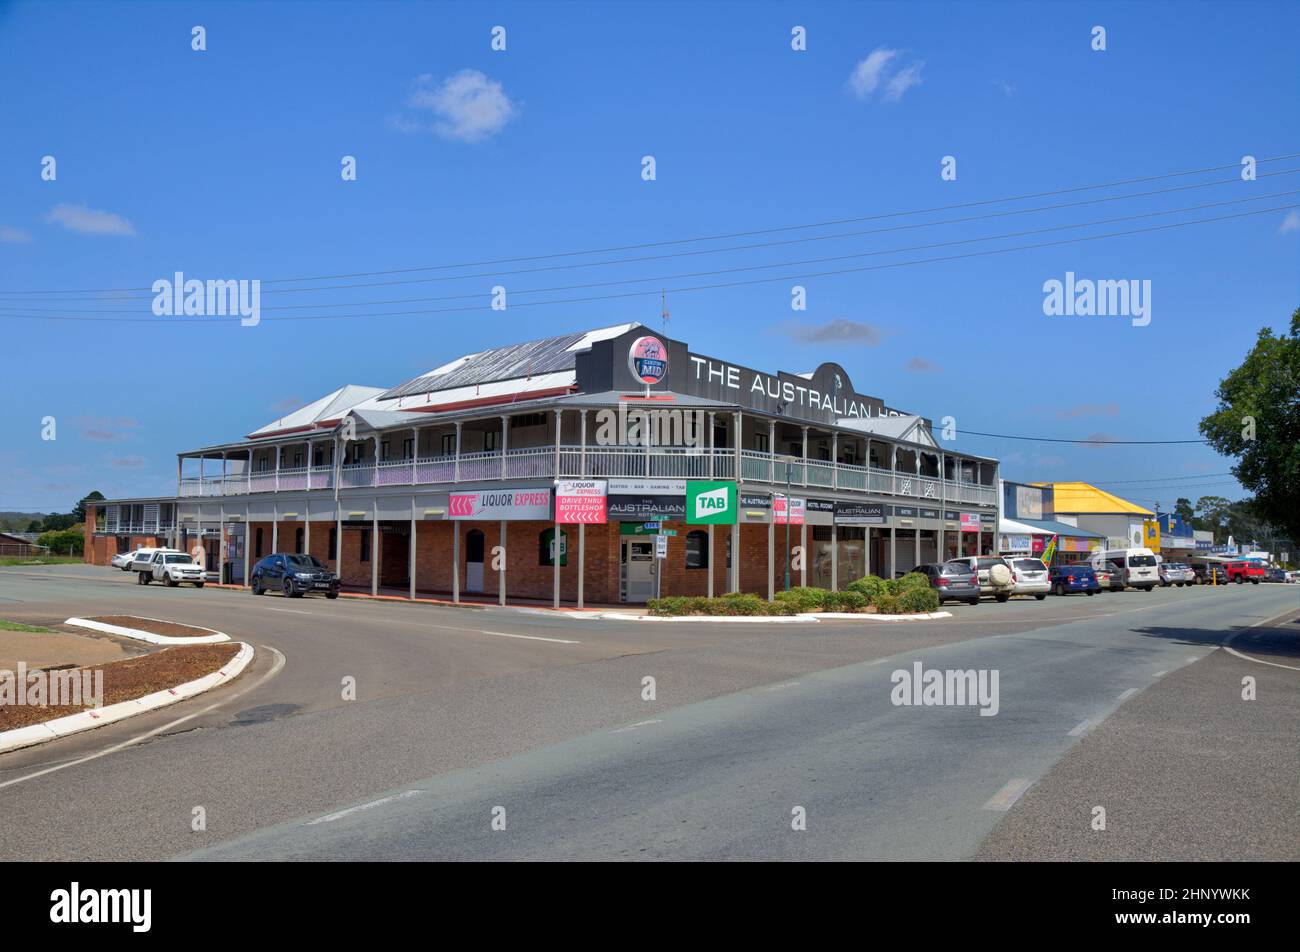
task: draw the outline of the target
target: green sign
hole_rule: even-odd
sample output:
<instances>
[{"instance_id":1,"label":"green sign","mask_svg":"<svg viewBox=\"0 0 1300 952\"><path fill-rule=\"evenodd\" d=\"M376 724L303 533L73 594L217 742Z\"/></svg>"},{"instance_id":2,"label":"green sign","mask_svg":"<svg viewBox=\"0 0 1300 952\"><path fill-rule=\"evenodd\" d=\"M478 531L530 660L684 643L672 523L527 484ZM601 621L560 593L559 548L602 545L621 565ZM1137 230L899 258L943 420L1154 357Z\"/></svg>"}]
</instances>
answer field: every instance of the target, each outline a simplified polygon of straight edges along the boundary
<instances>
[{"instance_id":1,"label":"green sign","mask_svg":"<svg viewBox=\"0 0 1300 952\"><path fill-rule=\"evenodd\" d=\"M737 520L737 504L736 483L728 481L708 480L688 480L686 484L687 524L734 524Z\"/></svg>"},{"instance_id":2,"label":"green sign","mask_svg":"<svg viewBox=\"0 0 1300 952\"><path fill-rule=\"evenodd\" d=\"M542 532L539 541L540 546L539 557L539 564L550 567L554 567L554 527ZM560 563L562 567L568 566L568 533L562 530L560 536Z\"/></svg>"}]
</instances>

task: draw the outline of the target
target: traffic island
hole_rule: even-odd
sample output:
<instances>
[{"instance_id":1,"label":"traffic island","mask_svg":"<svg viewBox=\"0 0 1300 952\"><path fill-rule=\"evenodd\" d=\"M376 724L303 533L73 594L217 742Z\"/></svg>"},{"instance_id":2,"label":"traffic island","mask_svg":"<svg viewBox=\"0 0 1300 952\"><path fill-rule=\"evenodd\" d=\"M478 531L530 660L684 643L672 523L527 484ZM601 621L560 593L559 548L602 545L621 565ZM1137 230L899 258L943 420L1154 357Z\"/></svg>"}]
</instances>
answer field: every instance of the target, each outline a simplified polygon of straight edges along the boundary
<instances>
[{"instance_id":1,"label":"traffic island","mask_svg":"<svg viewBox=\"0 0 1300 952\"><path fill-rule=\"evenodd\" d=\"M254 656L253 646L242 643L174 646L145 655L100 666L43 670L0 671L0 753L23 748L104 725L179 702L237 678Z\"/></svg>"},{"instance_id":2,"label":"traffic island","mask_svg":"<svg viewBox=\"0 0 1300 952\"><path fill-rule=\"evenodd\" d=\"M68 618L65 624L161 645L192 645L221 643L230 641L228 634L211 629L181 624L169 621L129 615L112 615L87 618Z\"/></svg>"}]
</instances>

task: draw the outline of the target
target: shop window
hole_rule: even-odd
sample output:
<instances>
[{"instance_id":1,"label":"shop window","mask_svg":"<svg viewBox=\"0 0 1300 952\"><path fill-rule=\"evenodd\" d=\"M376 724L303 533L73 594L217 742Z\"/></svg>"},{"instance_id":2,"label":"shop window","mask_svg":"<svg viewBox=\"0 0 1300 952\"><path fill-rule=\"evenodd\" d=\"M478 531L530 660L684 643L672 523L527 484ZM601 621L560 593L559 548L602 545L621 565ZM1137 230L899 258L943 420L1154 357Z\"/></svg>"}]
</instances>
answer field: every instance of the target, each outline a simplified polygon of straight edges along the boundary
<instances>
[{"instance_id":1,"label":"shop window","mask_svg":"<svg viewBox=\"0 0 1300 952\"><path fill-rule=\"evenodd\" d=\"M695 530L688 533L685 540L685 569L707 569L709 564L708 534L704 531Z\"/></svg>"},{"instance_id":2,"label":"shop window","mask_svg":"<svg viewBox=\"0 0 1300 952\"><path fill-rule=\"evenodd\" d=\"M263 528L259 527L255 531L255 558L261 558L263 554Z\"/></svg>"},{"instance_id":3,"label":"shop window","mask_svg":"<svg viewBox=\"0 0 1300 952\"><path fill-rule=\"evenodd\" d=\"M359 561L365 563L370 561L371 555L371 532L363 529L360 533L360 556Z\"/></svg>"},{"instance_id":4,"label":"shop window","mask_svg":"<svg viewBox=\"0 0 1300 952\"><path fill-rule=\"evenodd\" d=\"M304 528L297 528L295 532L295 553L302 554L304 550Z\"/></svg>"},{"instance_id":5,"label":"shop window","mask_svg":"<svg viewBox=\"0 0 1300 952\"><path fill-rule=\"evenodd\" d=\"M333 559L336 557L337 549L337 528L331 528L329 531L329 547L328 558Z\"/></svg>"}]
</instances>

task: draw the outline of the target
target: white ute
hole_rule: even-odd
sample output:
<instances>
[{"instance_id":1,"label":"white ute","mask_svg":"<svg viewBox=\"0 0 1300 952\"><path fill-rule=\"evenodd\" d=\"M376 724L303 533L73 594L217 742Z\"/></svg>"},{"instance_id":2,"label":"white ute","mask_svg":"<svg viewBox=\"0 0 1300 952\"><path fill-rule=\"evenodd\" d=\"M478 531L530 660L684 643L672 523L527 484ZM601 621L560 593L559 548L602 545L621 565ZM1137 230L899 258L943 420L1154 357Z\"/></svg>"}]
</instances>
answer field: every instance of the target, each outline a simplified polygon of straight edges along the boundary
<instances>
[{"instance_id":1,"label":"white ute","mask_svg":"<svg viewBox=\"0 0 1300 952\"><path fill-rule=\"evenodd\" d=\"M192 556L177 550L160 549L134 561L130 569L138 573L138 584L148 584L152 581L164 581L169 587L175 587L184 582L193 583L198 589L203 587L206 576L203 566L193 560Z\"/></svg>"}]
</instances>

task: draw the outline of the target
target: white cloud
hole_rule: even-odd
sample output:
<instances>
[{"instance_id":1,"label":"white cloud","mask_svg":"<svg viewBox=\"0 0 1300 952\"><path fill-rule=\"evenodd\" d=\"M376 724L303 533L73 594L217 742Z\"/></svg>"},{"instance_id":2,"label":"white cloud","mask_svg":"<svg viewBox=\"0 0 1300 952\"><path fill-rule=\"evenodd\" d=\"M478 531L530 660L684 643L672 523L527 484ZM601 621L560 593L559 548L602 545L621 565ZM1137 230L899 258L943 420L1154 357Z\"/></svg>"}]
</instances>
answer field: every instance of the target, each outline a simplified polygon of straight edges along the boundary
<instances>
[{"instance_id":1,"label":"white cloud","mask_svg":"<svg viewBox=\"0 0 1300 952\"><path fill-rule=\"evenodd\" d=\"M0 241L8 243L25 243L31 241L31 236L24 230L5 225L0 225Z\"/></svg>"},{"instance_id":2,"label":"white cloud","mask_svg":"<svg viewBox=\"0 0 1300 952\"><path fill-rule=\"evenodd\" d=\"M911 64L891 77L886 86L885 98L892 102L898 102L908 90L922 82L920 74L925 63L918 61Z\"/></svg>"},{"instance_id":3,"label":"white cloud","mask_svg":"<svg viewBox=\"0 0 1300 952\"><path fill-rule=\"evenodd\" d=\"M85 205L74 205L62 203L53 208L45 217L46 221L58 224L77 233L91 235L135 235L136 231L132 223L118 215L109 212L90 209Z\"/></svg>"},{"instance_id":4,"label":"white cloud","mask_svg":"<svg viewBox=\"0 0 1300 952\"><path fill-rule=\"evenodd\" d=\"M478 142L500 132L510 120L517 116L519 110L504 91L502 84L473 69L463 69L439 83L429 73L418 77L408 103L409 108L427 111L434 115L433 131L444 138L466 142ZM408 117L398 116L389 121L401 131L414 131L422 126Z\"/></svg>"},{"instance_id":5,"label":"white cloud","mask_svg":"<svg viewBox=\"0 0 1300 952\"><path fill-rule=\"evenodd\" d=\"M849 82L852 89L859 98L864 99L878 88L882 74L891 61L899 54L898 50L878 48L858 64L851 75Z\"/></svg>"},{"instance_id":6,"label":"white cloud","mask_svg":"<svg viewBox=\"0 0 1300 952\"><path fill-rule=\"evenodd\" d=\"M891 102L898 102L908 90L922 82L921 71L924 65L923 61L914 61L900 69L895 69L902 51L880 47L859 62L849 77L849 87L858 98L865 100L883 86L883 98Z\"/></svg>"},{"instance_id":7,"label":"white cloud","mask_svg":"<svg viewBox=\"0 0 1300 952\"><path fill-rule=\"evenodd\" d=\"M1285 234L1291 232L1300 231L1300 212L1293 209L1287 214L1279 228L1279 234Z\"/></svg>"}]
</instances>

